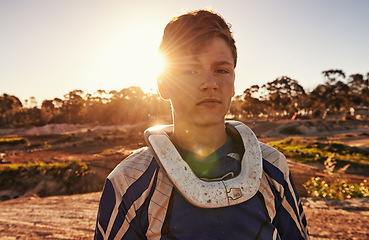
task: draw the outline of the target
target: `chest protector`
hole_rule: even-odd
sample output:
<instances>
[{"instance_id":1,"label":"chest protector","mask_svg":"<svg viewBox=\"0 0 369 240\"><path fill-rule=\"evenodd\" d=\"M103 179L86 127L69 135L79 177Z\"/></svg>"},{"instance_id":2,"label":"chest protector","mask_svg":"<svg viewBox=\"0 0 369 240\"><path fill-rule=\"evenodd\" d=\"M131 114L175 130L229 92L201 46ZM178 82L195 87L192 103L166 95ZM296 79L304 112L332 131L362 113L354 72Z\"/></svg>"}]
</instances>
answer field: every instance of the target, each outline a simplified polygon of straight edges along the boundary
<instances>
[{"instance_id":1,"label":"chest protector","mask_svg":"<svg viewBox=\"0 0 369 240\"><path fill-rule=\"evenodd\" d=\"M198 178L194 173L189 166L183 159L171 141L168 135L173 131L173 125L157 126L150 128L145 131L145 139L148 145L154 154L155 158L159 165L166 173L168 177L177 189L188 202L198 207L205 208L216 208L229 206L241 203L248 200L256 194L260 185L262 173L262 157L259 143L255 135L250 128L240 122L232 121L226 122L227 131L230 131L241 137L243 145L244 151L241 161L241 171L237 176L231 179L219 181L205 181Z\"/></svg>"}]
</instances>

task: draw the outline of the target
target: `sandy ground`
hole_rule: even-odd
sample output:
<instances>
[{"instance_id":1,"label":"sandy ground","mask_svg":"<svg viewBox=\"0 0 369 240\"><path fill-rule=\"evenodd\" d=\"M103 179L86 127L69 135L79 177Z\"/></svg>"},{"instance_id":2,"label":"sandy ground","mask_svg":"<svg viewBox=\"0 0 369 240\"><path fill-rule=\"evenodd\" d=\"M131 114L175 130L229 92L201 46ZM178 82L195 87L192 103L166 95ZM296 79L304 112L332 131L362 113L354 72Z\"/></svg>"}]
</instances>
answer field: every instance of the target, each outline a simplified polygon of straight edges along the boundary
<instances>
[{"instance_id":1,"label":"sandy ground","mask_svg":"<svg viewBox=\"0 0 369 240\"><path fill-rule=\"evenodd\" d=\"M34 194L30 193L15 199L0 202L0 239L92 239L94 231L99 199L101 192L67 196L54 196L41 198ZM28 136L32 144L39 147L19 149L15 147L7 150L6 160L15 163L35 161L35 159L46 162L73 160L79 160L88 163L90 167L99 172L100 176L105 177L117 163L133 149L142 146L142 142L133 143L127 138L115 135L113 137L100 129L95 131L84 130L83 138L80 131L74 132L73 138L57 145L60 131L67 131L69 126L58 126L60 127L47 128L30 130L26 133L40 133L41 130L49 134L46 140L41 134ZM356 199L341 201L332 201L316 200L304 197L306 193L301 185L314 176L324 176L322 165L298 163L288 160L295 184L300 194L303 198L303 204L309 227L311 239L369 239L369 199ZM348 143L362 146L369 143L369 129L367 125L358 129L343 128L327 134L332 135L341 134ZM264 126L250 124L262 140L266 141L285 137L276 134L280 126L266 122ZM346 174L344 177L354 182L360 182L364 179L369 179L367 174ZM47 140L53 148L45 150L43 144ZM309 128L306 135L312 136L314 132ZM117 129L125 134L129 134L125 128ZM5 135L17 135L17 132L6 132ZM116 128L107 130L117 132ZM322 131L316 131L317 136ZM0 136L5 134L0 131ZM349 135L354 137L350 139Z\"/></svg>"},{"instance_id":2,"label":"sandy ground","mask_svg":"<svg viewBox=\"0 0 369 240\"><path fill-rule=\"evenodd\" d=\"M342 201L325 200L316 200L309 198L303 198L303 204L307 220L311 239L353 239L360 240L369 239L369 199L354 199Z\"/></svg>"},{"instance_id":3,"label":"sandy ground","mask_svg":"<svg viewBox=\"0 0 369 240\"><path fill-rule=\"evenodd\" d=\"M48 197L46 198L40 198L36 196L24 196L20 198L3 202L0 203L2 211L0 213L0 239L93 239L94 227L96 219L98 204L101 192L80 195Z\"/></svg>"},{"instance_id":4,"label":"sandy ground","mask_svg":"<svg viewBox=\"0 0 369 240\"><path fill-rule=\"evenodd\" d=\"M0 203L0 239L92 239L93 237L99 199L102 192L68 196L58 196L42 198L35 196L24 196L20 198L7 201ZM369 199L356 199L341 201L330 201L316 200L309 198L302 199L309 227L309 230L311 239L369 239Z\"/></svg>"}]
</instances>

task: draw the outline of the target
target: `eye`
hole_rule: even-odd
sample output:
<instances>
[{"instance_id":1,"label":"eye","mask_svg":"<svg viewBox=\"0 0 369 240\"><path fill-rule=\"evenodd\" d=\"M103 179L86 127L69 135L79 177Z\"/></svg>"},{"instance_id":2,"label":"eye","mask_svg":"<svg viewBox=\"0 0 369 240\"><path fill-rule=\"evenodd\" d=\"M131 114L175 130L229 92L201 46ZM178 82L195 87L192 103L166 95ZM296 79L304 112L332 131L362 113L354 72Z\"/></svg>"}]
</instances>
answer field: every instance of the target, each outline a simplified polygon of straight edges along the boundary
<instances>
[{"instance_id":1,"label":"eye","mask_svg":"<svg viewBox=\"0 0 369 240\"><path fill-rule=\"evenodd\" d=\"M229 70L225 69L218 69L214 72L222 74L226 74L230 72Z\"/></svg>"},{"instance_id":2,"label":"eye","mask_svg":"<svg viewBox=\"0 0 369 240\"><path fill-rule=\"evenodd\" d=\"M185 75L193 75L198 73L198 71L191 69L190 70L186 70L182 73Z\"/></svg>"}]
</instances>

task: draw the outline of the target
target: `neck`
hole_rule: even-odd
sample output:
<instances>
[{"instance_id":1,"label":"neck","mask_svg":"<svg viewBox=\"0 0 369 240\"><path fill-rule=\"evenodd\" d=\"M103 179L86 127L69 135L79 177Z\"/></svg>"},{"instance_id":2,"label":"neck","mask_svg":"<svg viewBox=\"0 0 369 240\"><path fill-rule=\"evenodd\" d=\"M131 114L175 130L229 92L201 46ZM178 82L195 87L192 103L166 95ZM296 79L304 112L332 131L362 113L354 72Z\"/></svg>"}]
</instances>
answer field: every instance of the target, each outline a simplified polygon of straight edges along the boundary
<instances>
[{"instance_id":1,"label":"neck","mask_svg":"<svg viewBox=\"0 0 369 240\"><path fill-rule=\"evenodd\" d=\"M225 130L225 125L224 123L208 126L182 126L184 125L174 123L174 131L170 139L177 145L185 149L195 153L200 156L205 157L209 155L215 151L220 147L226 142L228 137Z\"/></svg>"}]
</instances>

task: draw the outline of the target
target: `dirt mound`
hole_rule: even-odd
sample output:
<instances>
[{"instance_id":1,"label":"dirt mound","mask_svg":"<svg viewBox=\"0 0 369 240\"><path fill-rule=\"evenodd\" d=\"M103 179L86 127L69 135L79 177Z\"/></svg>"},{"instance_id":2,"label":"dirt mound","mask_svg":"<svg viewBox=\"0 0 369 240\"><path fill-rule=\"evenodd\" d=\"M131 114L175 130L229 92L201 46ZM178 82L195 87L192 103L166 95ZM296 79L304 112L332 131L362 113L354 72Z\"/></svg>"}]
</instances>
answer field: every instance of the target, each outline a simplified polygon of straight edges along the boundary
<instances>
[{"instance_id":1,"label":"dirt mound","mask_svg":"<svg viewBox=\"0 0 369 240\"><path fill-rule=\"evenodd\" d=\"M247 123L254 131L259 137L264 138L284 138L287 136L323 136L341 134L347 134L351 133L358 134L369 134L369 120L365 121L359 121L355 120L343 121L305 120L297 120L293 121L289 120L278 120L276 121L254 121Z\"/></svg>"},{"instance_id":2,"label":"dirt mound","mask_svg":"<svg viewBox=\"0 0 369 240\"><path fill-rule=\"evenodd\" d=\"M35 194L42 196L64 195L71 194L93 192L101 190L106 177L100 177L93 171L89 170L86 164L79 162L67 162L61 164L57 163L51 164L38 163L18 166L10 166L3 168L0 172L0 180L1 184L0 189L0 199L5 200L15 198L28 193Z\"/></svg>"},{"instance_id":3,"label":"dirt mound","mask_svg":"<svg viewBox=\"0 0 369 240\"><path fill-rule=\"evenodd\" d=\"M74 132L79 131L87 129L81 125L69 124L50 124L48 125L47 125L39 127L33 127L24 131L23 134L24 136L37 135L49 135L60 134L70 132Z\"/></svg>"}]
</instances>

